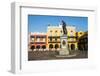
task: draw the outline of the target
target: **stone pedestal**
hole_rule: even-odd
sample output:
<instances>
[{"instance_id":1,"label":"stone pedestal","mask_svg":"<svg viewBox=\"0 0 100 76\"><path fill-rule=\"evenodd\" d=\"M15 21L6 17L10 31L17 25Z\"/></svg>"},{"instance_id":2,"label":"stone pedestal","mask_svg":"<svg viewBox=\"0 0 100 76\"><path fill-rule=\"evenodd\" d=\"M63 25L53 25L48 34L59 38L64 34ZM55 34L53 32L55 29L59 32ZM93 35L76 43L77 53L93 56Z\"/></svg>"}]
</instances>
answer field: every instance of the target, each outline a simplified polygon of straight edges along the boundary
<instances>
[{"instance_id":1,"label":"stone pedestal","mask_svg":"<svg viewBox=\"0 0 100 76\"><path fill-rule=\"evenodd\" d=\"M61 35L61 50L59 51L59 55L66 55L64 56L69 55L68 45L67 40L67 35L63 35L62 37Z\"/></svg>"}]
</instances>

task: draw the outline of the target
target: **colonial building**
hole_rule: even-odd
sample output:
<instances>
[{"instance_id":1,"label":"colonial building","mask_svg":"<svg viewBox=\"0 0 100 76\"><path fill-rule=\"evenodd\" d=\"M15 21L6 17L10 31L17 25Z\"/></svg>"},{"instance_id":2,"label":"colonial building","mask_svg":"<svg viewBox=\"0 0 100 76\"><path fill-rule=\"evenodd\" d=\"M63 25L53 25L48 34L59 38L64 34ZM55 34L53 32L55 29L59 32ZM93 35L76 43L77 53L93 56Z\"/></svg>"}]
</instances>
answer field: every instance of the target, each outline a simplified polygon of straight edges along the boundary
<instances>
[{"instance_id":1,"label":"colonial building","mask_svg":"<svg viewBox=\"0 0 100 76\"><path fill-rule=\"evenodd\" d=\"M84 52L84 50L87 51L88 49L88 32L84 32L84 34L78 38L78 48L79 50L83 50Z\"/></svg>"},{"instance_id":2,"label":"colonial building","mask_svg":"<svg viewBox=\"0 0 100 76\"><path fill-rule=\"evenodd\" d=\"M32 33L29 33L29 39L28 37L29 41L29 45L28 43L29 47L29 49L34 50L34 49L37 50L43 49L42 50L44 49L47 50L60 50L61 48L61 37L63 34L63 32L62 25L55 26L53 25L49 25L47 28L47 32L45 33L36 33L38 32L34 33L36 32ZM67 30L67 37L68 49L71 50L87 50L88 49L87 45L88 47L88 33L86 32L81 32L83 31L76 32L76 27L72 26L67 26L69 25L66 26Z\"/></svg>"},{"instance_id":3,"label":"colonial building","mask_svg":"<svg viewBox=\"0 0 100 76\"><path fill-rule=\"evenodd\" d=\"M48 39L48 47L52 49L60 49L61 45L60 38L63 34L62 25L55 26L49 25L47 29ZM76 28L73 26L69 26L65 27L67 28L67 33L68 31L67 35L68 39L67 37L68 42L68 46L69 50L76 50L77 48L77 41L76 37L77 39L76 32Z\"/></svg>"},{"instance_id":4,"label":"colonial building","mask_svg":"<svg viewBox=\"0 0 100 76\"><path fill-rule=\"evenodd\" d=\"M84 35L85 32L81 31L80 31L78 32L77 33L77 37L79 38Z\"/></svg>"},{"instance_id":5,"label":"colonial building","mask_svg":"<svg viewBox=\"0 0 100 76\"><path fill-rule=\"evenodd\" d=\"M46 33L29 33L29 48L33 50L36 49L46 49L48 44L48 37Z\"/></svg>"}]
</instances>

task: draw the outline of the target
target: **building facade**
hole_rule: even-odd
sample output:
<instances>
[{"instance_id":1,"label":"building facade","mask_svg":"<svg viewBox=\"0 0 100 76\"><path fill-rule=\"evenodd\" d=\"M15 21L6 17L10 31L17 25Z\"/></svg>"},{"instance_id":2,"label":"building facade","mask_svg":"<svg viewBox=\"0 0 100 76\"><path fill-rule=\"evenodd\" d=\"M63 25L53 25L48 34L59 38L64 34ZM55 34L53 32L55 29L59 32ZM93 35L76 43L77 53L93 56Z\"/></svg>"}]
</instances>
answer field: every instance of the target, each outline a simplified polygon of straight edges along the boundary
<instances>
[{"instance_id":1,"label":"building facade","mask_svg":"<svg viewBox=\"0 0 100 76\"><path fill-rule=\"evenodd\" d=\"M46 49L48 44L48 37L46 33L30 33L29 36L29 48L33 50L36 49Z\"/></svg>"},{"instance_id":2,"label":"building facade","mask_svg":"<svg viewBox=\"0 0 100 76\"><path fill-rule=\"evenodd\" d=\"M79 37L78 42L78 49L82 51L88 51L88 32L84 32L84 34L83 35Z\"/></svg>"},{"instance_id":3,"label":"building facade","mask_svg":"<svg viewBox=\"0 0 100 76\"><path fill-rule=\"evenodd\" d=\"M61 47L61 42L60 38L63 34L62 25L55 26L49 25L47 29L48 39L48 47L52 49L58 49L58 51ZM73 26L69 26L65 27L67 28L67 36L68 46L69 50L77 50L77 41L76 32L76 28Z\"/></svg>"},{"instance_id":4,"label":"building facade","mask_svg":"<svg viewBox=\"0 0 100 76\"><path fill-rule=\"evenodd\" d=\"M55 50L60 50L61 48L61 37L63 34L63 32L62 25L55 26L51 25L50 24L47 28L47 32L45 33L36 33L38 32L34 33L29 33L29 39L28 37L29 44L28 45L29 49L34 50L38 50L42 49L43 51L43 49L52 51ZM76 31L76 27L72 26L67 26L69 25L66 26L67 32L67 37L68 49L71 50L84 50L82 49L86 50L88 49L87 45L88 47L88 41L87 43L88 39L88 33L86 32L81 32L83 31L77 32Z\"/></svg>"}]
</instances>

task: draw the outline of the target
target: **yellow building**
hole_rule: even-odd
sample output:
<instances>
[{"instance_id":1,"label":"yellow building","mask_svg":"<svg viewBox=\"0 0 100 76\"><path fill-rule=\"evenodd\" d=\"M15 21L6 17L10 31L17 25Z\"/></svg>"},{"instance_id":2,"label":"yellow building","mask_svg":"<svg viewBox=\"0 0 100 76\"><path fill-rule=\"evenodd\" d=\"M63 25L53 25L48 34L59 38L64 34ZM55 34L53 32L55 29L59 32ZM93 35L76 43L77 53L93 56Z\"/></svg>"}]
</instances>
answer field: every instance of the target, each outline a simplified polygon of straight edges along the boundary
<instances>
[{"instance_id":1,"label":"yellow building","mask_svg":"<svg viewBox=\"0 0 100 76\"><path fill-rule=\"evenodd\" d=\"M85 34L85 32L81 31L77 32L78 39L79 38Z\"/></svg>"},{"instance_id":2,"label":"yellow building","mask_svg":"<svg viewBox=\"0 0 100 76\"><path fill-rule=\"evenodd\" d=\"M60 44L60 36L62 35L62 31L61 28L60 28L57 26L48 26L47 28L48 40L48 48L51 49L59 49L61 45Z\"/></svg>"},{"instance_id":3,"label":"yellow building","mask_svg":"<svg viewBox=\"0 0 100 76\"><path fill-rule=\"evenodd\" d=\"M60 37L63 35L62 25L55 26L49 25L47 29L48 39L48 48L53 49L60 49L61 47ZM68 39L67 37L68 45L69 50L77 50L77 41L76 37L77 39L76 34L76 28L73 26L69 26L65 27L67 28L67 35Z\"/></svg>"},{"instance_id":4,"label":"yellow building","mask_svg":"<svg viewBox=\"0 0 100 76\"><path fill-rule=\"evenodd\" d=\"M78 39L78 50L84 51L88 51L88 31L84 32L81 33L83 33Z\"/></svg>"}]
</instances>

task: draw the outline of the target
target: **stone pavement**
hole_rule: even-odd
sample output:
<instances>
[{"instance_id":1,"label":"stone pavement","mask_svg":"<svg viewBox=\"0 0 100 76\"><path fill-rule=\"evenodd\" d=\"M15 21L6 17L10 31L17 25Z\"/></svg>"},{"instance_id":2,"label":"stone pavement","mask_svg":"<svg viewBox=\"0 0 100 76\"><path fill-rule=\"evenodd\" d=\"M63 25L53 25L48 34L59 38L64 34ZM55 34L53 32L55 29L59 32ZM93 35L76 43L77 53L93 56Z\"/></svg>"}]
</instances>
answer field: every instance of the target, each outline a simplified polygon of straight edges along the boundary
<instances>
[{"instance_id":1,"label":"stone pavement","mask_svg":"<svg viewBox=\"0 0 100 76\"><path fill-rule=\"evenodd\" d=\"M58 52L56 51L29 51L28 54L28 59L29 61L34 60L49 60L62 59L78 59L81 58L79 59L84 58L88 58L88 54L87 51L71 51L69 56L59 56Z\"/></svg>"}]
</instances>

